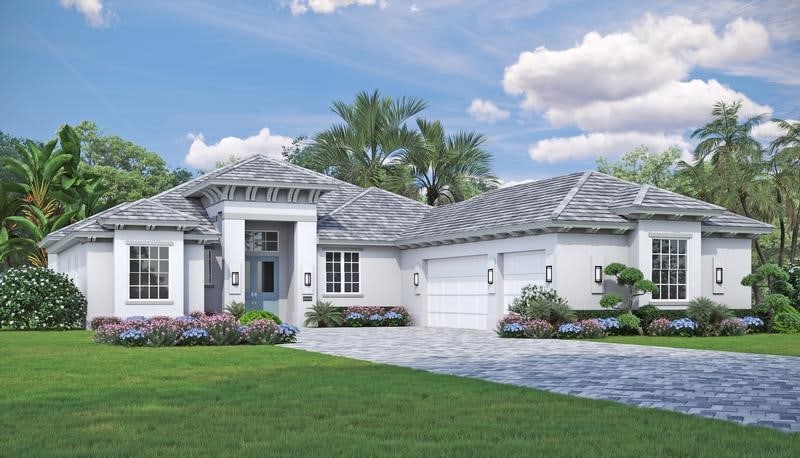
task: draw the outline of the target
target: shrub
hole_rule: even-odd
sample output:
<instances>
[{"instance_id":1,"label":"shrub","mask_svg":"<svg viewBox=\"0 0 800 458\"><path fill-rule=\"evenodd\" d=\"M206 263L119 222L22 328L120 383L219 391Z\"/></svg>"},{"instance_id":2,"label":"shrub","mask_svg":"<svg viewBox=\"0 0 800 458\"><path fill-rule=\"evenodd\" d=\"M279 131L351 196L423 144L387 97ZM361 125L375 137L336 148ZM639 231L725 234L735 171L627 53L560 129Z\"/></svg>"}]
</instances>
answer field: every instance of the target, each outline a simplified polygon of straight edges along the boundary
<instances>
[{"instance_id":1,"label":"shrub","mask_svg":"<svg viewBox=\"0 0 800 458\"><path fill-rule=\"evenodd\" d=\"M785 270L788 275L787 281L792 287L793 291L787 291L790 300L796 309L800 310L800 257L794 261L788 264L785 268Z\"/></svg>"},{"instance_id":2,"label":"shrub","mask_svg":"<svg viewBox=\"0 0 800 458\"><path fill-rule=\"evenodd\" d=\"M252 310L244 313L239 319L241 324L246 325L255 320L260 319L266 319L274 321L277 324L281 324L282 322L278 316L268 311L262 310Z\"/></svg>"},{"instance_id":3,"label":"shrub","mask_svg":"<svg viewBox=\"0 0 800 458\"><path fill-rule=\"evenodd\" d=\"M746 317L740 318L741 322L745 325L748 331L752 333L761 332L764 330L764 324L763 320L757 317L751 316L744 316Z\"/></svg>"},{"instance_id":4,"label":"shrub","mask_svg":"<svg viewBox=\"0 0 800 458\"><path fill-rule=\"evenodd\" d=\"M596 320L604 329L607 335L618 335L621 331L621 327L620 323L618 319L614 317L610 317L608 318L600 318Z\"/></svg>"},{"instance_id":5,"label":"shrub","mask_svg":"<svg viewBox=\"0 0 800 458\"><path fill-rule=\"evenodd\" d=\"M405 307L401 306L397 306L389 309L384 315L387 320L387 325L392 326L407 326L412 323L412 319L410 314ZM386 315L394 314L390 317Z\"/></svg>"},{"instance_id":6,"label":"shrub","mask_svg":"<svg viewBox=\"0 0 800 458\"><path fill-rule=\"evenodd\" d=\"M549 322L554 326L566 322L570 322L576 319L574 310L570 309L567 300L559 296L554 290L536 285L531 284L524 287L521 292L519 297L516 298L509 307L509 311L523 316L530 320L545 320Z\"/></svg>"},{"instance_id":7,"label":"shrub","mask_svg":"<svg viewBox=\"0 0 800 458\"><path fill-rule=\"evenodd\" d=\"M89 326L91 330L95 330L95 331L105 324L120 324L124 321L118 317L110 316L98 316L91 319Z\"/></svg>"},{"instance_id":8,"label":"shrub","mask_svg":"<svg viewBox=\"0 0 800 458\"><path fill-rule=\"evenodd\" d=\"M121 343L119 339L122 332L133 327L129 324L121 322L119 323L107 323L99 326L92 337L97 343L112 344L119 344Z\"/></svg>"},{"instance_id":9,"label":"shrub","mask_svg":"<svg viewBox=\"0 0 800 458\"><path fill-rule=\"evenodd\" d=\"M549 338L553 337L553 326L548 322L544 320L529 320L524 323L524 336L528 338L534 338L538 339Z\"/></svg>"},{"instance_id":10,"label":"shrub","mask_svg":"<svg viewBox=\"0 0 800 458\"><path fill-rule=\"evenodd\" d=\"M600 305L604 308L615 308L619 306L624 310L631 310L637 297L647 293L653 293L657 291L655 284L651 281L644 278L644 274L638 269L627 266L621 263L611 263L605 267L604 272L607 275L614 275L618 284L626 289L626 299L617 294L609 294L600 299Z\"/></svg>"},{"instance_id":11,"label":"shrub","mask_svg":"<svg viewBox=\"0 0 800 458\"><path fill-rule=\"evenodd\" d=\"M0 327L5 326L20 330L43 329L56 329L60 330L84 328L86 316L86 299L67 275L42 268L23 267L10 269L0 275Z\"/></svg>"},{"instance_id":12,"label":"shrub","mask_svg":"<svg viewBox=\"0 0 800 458\"><path fill-rule=\"evenodd\" d=\"M367 318L368 320L369 325L375 327L383 326L384 322L384 317L381 313L378 313L371 315Z\"/></svg>"},{"instance_id":13,"label":"shrub","mask_svg":"<svg viewBox=\"0 0 800 458\"><path fill-rule=\"evenodd\" d=\"M699 331L705 335L712 335L720 333L718 329L723 320L730 318L734 315L725 305L717 303L710 299L705 297L700 297L692 300L686 310L686 315L698 324Z\"/></svg>"},{"instance_id":14,"label":"shrub","mask_svg":"<svg viewBox=\"0 0 800 458\"><path fill-rule=\"evenodd\" d=\"M205 329L199 328L190 328L182 333L180 339L180 344L188 346L207 345L211 343L211 337Z\"/></svg>"},{"instance_id":15,"label":"shrub","mask_svg":"<svg viewBox=\"0 0 800 458\"><path fill-rule=\"evenodd\" d=\"M747 327L740 319L736 318L727 318L720 323L719 328L719 335L724 336L739 336L743 335L747 333Z\"/></svg>"},{"instance_id":16,"label":"shrub","mask_svg":"<svg viewBox=\"0 0 800 458\"><path fill-rule=\"evenodd\" d=\"M513 312L504 316L497 324L495 331L500 337L522 337L524 332L525 327L523 324L526 319L522 316Z\"/></svg>"},{"instance_id":17,"label":"shrub","mask_svg":"<svg viewBox=\"0 0 800 458\"><path fill-rule=\"evenodd\" d=\"M800 314L796 313L780 312L775 314L773 321L773 331L780 333L792 334L800 332Z\"/></svg>"},{"instance_id":18,"label":"shrub","mask_svg":"<svg viewBox=\"0 0 800 458\"><path fill-rule=\"evenodd\" d=\"M198 311L194 311L189 313L189 316L193 318L198 319L203 317L207 315L206 314L205 312Z\"/></svg>"},{"instance_id":19,"label":"shrub","mask_svg":"<svg viewBox=\"0 0 800 458\"><path fill-rule=\"evenodd\" d=\"M289 343L296 342L296 335L300 332L298 328L292 325L286 323L278 324L278 332L281 337L281 341L277 343Z\"/></svg>"},{"instance_id":20,"label":"shrub","mask_svg":"<svg viewBox=\"0 0 800 458\"><path fill-rule=\"evenodd\" d=\"M399 313L390 311L383 314L384 324L387 326L403 326L404 321L404 317Z\"/></svg>"},{"instance_id":21,"label":"shrub","mask_svg":"<svg viewBox=\"0 0 800 458\"><path fill-rule=\"evenodd\" d=\"M244 331L244 339L246 343L254 345L269 344L275 344L281 342L281 337L278 331L278 324L271 320L267 319L256 319L249 324Z\"/></svg>"},{"instance_id":22,"label":"shrub","mask_svg":"<svg viewBox=\"0 0 800 458\"><path fill-rule=\"evenodd\" d=\"M583 332L583 328L579 324L575 323L565 323L558 326L557 337L567 339L575 338L579 338Z\"/></svg>"},{"instance_id":23,"label":"shrub","mask_svg":"<svg viewBox=\"0 0 800 458\"><path fill-rule=\"evenodd\" d=\"M342 324L343 320L342 314L340 310L332 306L331 302L322 302L318 301L315 305L310 308L305 314L305 325L312 327L328 327L339 326Z\"/></svg>"},{"instance_id":24,"label":"shrub","mask_svg":"<svg viewBox=\"0 0 800 458\"><path fill-rule=\"evenodd\" d=\"M228 313L232 315L238 319L242 317L247 311L246 307L244 302L233 302L226 306L224 310Z\"/></svg>"},{"instance_id":25,"label":"shrub","mask_svg":"<svg viewBox=\"0 0 800 458\"><path fill-rule=\"evenodd\" d=\"M663 317L662 311L652 304L648 304L641 307L637 310L632 312L641 319L642 328L647 329L651 322L656 319Z\"/></svg>"},{"instance_id":26,"label":"shrub","mask_svg":"<svg viewBox=\"0 0 800 458\"><path fill-rule=\"evenodd\" d=\"M668 336L672 334L673 330L671 326L672 322L668 319L664 318L657 318L651 321L647 329L648 334L652 336Z\"/></svg>"},{"instance_id":27,"label":"shrub","mask_svg":"<svg viewBox=\"0 0 800 458\"><path fill-rule=\"evenodd\" d=\"M210 337L210 342L214 345L232 345L240 343L241 337L238 320L232 315L225 314L221 315L217 315L204 317L199 320L200 327L207 331Z\"/></svg>"},{"instance_id":28,"label":"shrub","mask_svg":"<svg viewBox=\"0 0 800 458\"><path fill-rule=\"evenodd\" d=\"M577 323L582 329L581 338L601 338L606 336L605 328L598 320L592 319L584 320Z\"/></svg>"},{"instance_id":29,"label":"shrub","mask_svg":"<svg viewBox=\"0 0 800 458\"><path fill-rule=\"evenodd\" d=\"M698 333L698 324L694 321L688 318L682 318L672 321L670 326L674 334L685 337L693 336Z\"/></svg>"},{"instance_id":30,"label":"shrub","mask_svg":"<svg viewBox=\"0 0 800 458\"><path fill-rule=\"evenodd\" d=\"M145 332L141 330L136 328L131 328L126 330L119 334L119 341L122 345L129 346L143 346L146 342L146 337Z\"/></svg>"},{"instance_id":31,"label":"shrub","mask_svg":"<svg viewBox=\"0 0 800 458\"><path fill-rule=\"evenodd\" d=\"M157 317L149 320L140 330L145 333L146 341L146 345L156 347L173 346L177 344L184 330L181 322L173 320L169 318Z\"/></svg>"},{"instance_id":32,"label":"shrub","mask_svg":"<svg viewBox=\"0 0 800 458\"><path fill-rule=\"evenodd\" d=\"M361 327L367 325L366 317L363 313L355 312L356 311L346 312L344 317L343 324L350 327Z\"/></svg>"},{"instance_id":33,"label":"shrub","mask_svg":"<svg viewBox=\"0 0 800 458\"><path fill-rule=\"evenodd\" d=\"M641 320L632 313L624 313L617 317L620 327L620 334L627 335L638 335L642 333L640 325L641 325Z\"/></svg>"}]
</instances>

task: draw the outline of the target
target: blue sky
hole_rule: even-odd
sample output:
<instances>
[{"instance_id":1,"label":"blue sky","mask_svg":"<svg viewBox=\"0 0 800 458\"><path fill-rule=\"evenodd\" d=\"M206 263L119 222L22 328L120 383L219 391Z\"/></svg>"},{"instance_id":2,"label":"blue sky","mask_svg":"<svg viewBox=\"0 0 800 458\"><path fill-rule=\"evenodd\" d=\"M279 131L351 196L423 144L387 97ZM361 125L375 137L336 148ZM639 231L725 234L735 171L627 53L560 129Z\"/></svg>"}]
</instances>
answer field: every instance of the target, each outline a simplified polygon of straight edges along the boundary
<instances>
[{"instance_id":1,"label":"blue sky","mask_svg":"<svg viewBox=\"0 0 800 458\"><path fill-rule=\"evenodd\" d=\"M687 134L705 120L714 100L744 99L744 114L763 113L786 119L800 119L800 2L761 2L717 1L712 8L691 1L643 2L453 0L294 0L267 2L43 0L3 2L0 6L0 100L0 131L41 140L51 137L60 124L92 119L107 132L120 135L163 155L171 166L203 166L232 151L244 155L258 150L273 154L292 136L312 134L336 121L329 109L332 100L350 100L357 91L377 89L391 96L412 95L429 101L426 117L441 119L449 130L472 129L487 134L497 174L508 183L594 168L596 156L616 156L641 143L659 150L673 143L687 151L693 146ZM755 133L766 141L776 132L768 123Z\"/></svg>"}]
</instances>

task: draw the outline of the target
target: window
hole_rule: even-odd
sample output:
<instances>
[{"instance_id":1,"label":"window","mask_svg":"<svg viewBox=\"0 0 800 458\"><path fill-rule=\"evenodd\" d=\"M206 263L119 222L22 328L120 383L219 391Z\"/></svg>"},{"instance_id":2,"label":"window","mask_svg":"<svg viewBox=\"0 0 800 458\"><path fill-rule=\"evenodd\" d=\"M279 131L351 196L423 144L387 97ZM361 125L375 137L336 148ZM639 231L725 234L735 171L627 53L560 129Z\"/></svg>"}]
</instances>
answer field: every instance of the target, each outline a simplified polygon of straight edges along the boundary
<instances>
[{"instance_id":1,"label":"window","mask_svg":"<svg viewBox=\"0 0 800 458\"><path fill-rule=\"evenodd\" d=\"M212 272L214 260L213 249L205 248L204 279L204 283L207 287L213 285L213 276Z\"/></svg>"},{"instance_id":2,"label":"window","mask_svg":"<svg viewBox=\"0 0 800 458\"><path fill-rule=\"evenodd\" d=\"M686 287L687 241L678 239L652 239L652 280L659 291L653 294L653 299L670 300L681 300L686 299Z\"/></svg>"},{"instance_id":3,"label":"window","mask_svg":"<svg viewBox=\"0 0 800 458\"><path fill-rule=\"evenodd\" d=\"M245 241L246 251L270 252L274 252L278 251L278 231L245 231Z\"/></svg>"},{"instance_id":4,"label":"window","mask_svg":"<svg viewBox=\"0 0 800 458\"><path fill-rule=\"evenodd\" d=\"M129 273L129 299L169 299L169 247L163 246L130 246Z\"/></svg>"},{"instance_id":5,"label":"window","mask_svg":"<svg viewBox=\"0 0 800 458\"><path fill-rule=\"evenodd\" d=\"M359 266L360 254L357 252L326 252L325 268L326 276L326 293L360 293L360 264Z\"/></svg>"}]
</instances>

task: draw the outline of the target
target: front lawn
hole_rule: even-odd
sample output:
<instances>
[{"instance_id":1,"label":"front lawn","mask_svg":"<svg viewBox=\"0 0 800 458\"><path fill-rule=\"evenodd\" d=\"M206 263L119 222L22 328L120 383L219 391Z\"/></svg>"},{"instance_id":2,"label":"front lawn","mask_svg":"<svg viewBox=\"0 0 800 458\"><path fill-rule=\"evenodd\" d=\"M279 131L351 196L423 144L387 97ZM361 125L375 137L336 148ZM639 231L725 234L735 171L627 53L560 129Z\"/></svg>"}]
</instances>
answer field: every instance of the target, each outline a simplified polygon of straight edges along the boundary
<instances>
[{"instance_id":1,"label":"front lawn","mask_svg":"<svg viewBox=\"0 0 800 458\"><path fill-rule=\"evenodd\" d=\"M626 336L611 336L595 341L602 342L683 348L713 350L793 356L800 356L800 334L768 334L762 333L742 336L720 337L680 337Z\"/></svg>"},{"instance_id":2,"label":"front lawn","mask_svg":"<svg viewBox=\"0 0 800 458\"><path fill-rule=\"evenodd\" d=\"M800 435L661 411L558 395L534 390L357 361L271 346L131 348L93 344L87 331L68 332L0 332L0 449L5 456L168 455L195 456L421 455L714 456L799 456Z\"/></svg>"}]
</instances>

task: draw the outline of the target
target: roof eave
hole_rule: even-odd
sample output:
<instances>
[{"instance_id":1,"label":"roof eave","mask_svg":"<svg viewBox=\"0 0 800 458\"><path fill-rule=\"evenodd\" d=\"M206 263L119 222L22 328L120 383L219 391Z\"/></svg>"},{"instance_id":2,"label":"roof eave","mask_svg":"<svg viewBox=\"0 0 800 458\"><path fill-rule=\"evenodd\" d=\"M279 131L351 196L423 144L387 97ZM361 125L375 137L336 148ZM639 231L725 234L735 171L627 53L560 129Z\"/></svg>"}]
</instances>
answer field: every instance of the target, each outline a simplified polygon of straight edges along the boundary
<instances>
[{"instance_id":1,"label":"roof eave","mask_svg":"<svg viewBox=\"0 0 800 458\"><path fill-rule=\"evenodd\" d=\"M692 209L676 207L656 207L648 206L626 205L627 206L611 207L608 209L621 216L644 215L690 216L708 217L721 215L725 209Z\"/></svg>"},{"instance_id":2,"label":"roof eave","mask_svg":"<svg viewBox=\"0 0 800 458\"><path fill-rule=\"evenodd\" d=\"M200 196L202 191L212 186L226 186L249 187L274 188L310 189L314 190L331 191L338 189L339 186L335 184L320 184L297 182L286 182L274 181L252 180L222 179L210 179L188 188L180 194L184 197L196 197Z\"/></svg>"}]
</instances>

